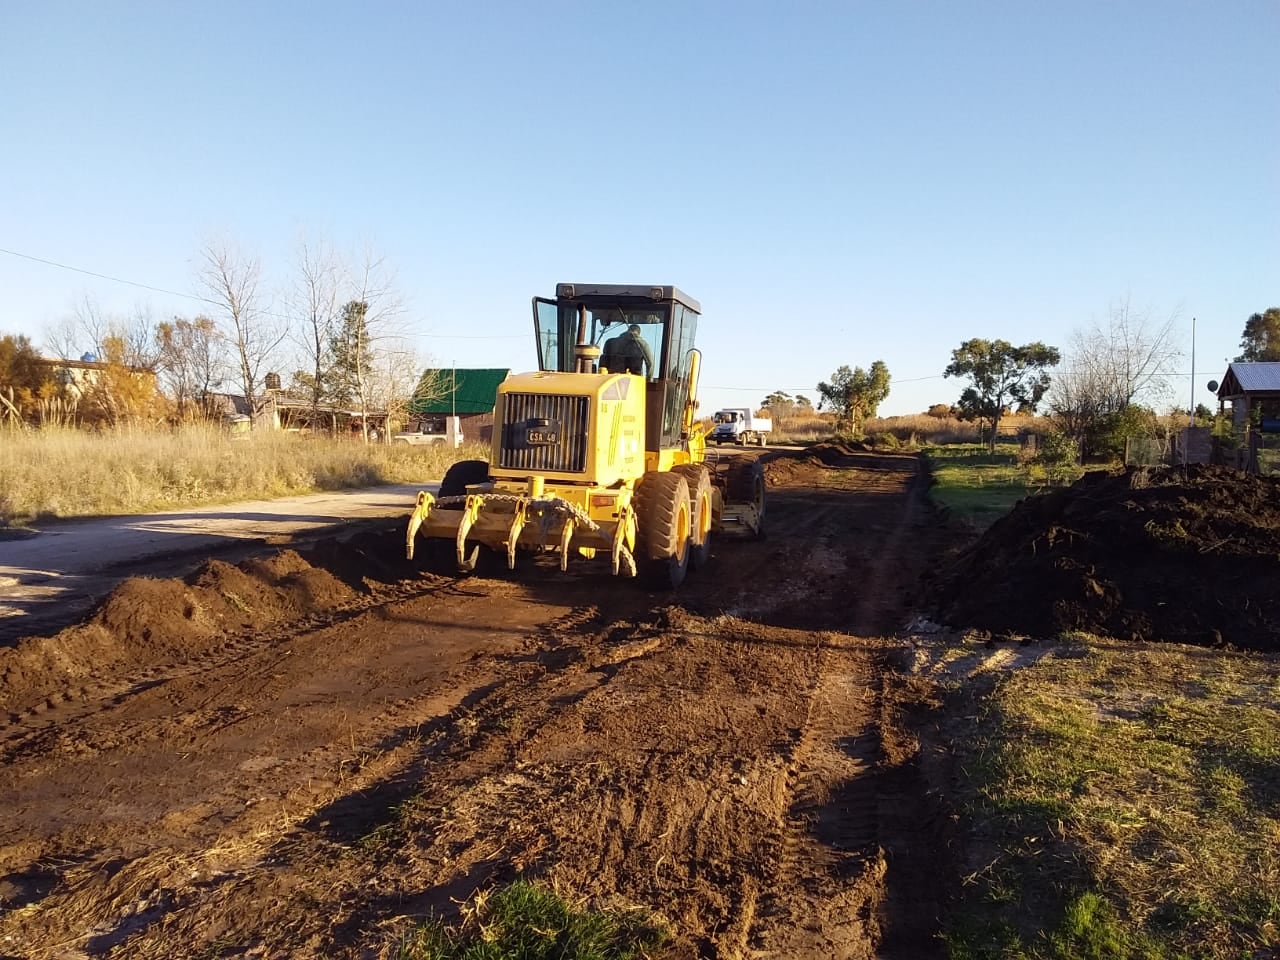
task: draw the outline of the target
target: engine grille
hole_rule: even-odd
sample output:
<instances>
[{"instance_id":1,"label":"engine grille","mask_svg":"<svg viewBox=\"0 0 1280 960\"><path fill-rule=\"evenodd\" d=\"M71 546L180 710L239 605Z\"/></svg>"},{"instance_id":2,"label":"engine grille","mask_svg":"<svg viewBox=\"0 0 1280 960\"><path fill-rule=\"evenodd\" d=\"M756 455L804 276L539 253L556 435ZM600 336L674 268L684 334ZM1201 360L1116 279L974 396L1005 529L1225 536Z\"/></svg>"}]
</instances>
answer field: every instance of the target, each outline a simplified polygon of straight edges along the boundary
<instances>
[{"instance_id":1,"label":"engine grille","mask_svg":"<svg viewBox=\"0 0 1280 960\"><path fill-rule=\"evenodd\" d=\"M500 467L531 472L583 472L586 467L589 409L589 397L517 393L508 393L503 396ZM531 444L526 441L530 425L539 421L548 421L559 426L559 441L553 444Z\"/></svg>"}]
</instances>

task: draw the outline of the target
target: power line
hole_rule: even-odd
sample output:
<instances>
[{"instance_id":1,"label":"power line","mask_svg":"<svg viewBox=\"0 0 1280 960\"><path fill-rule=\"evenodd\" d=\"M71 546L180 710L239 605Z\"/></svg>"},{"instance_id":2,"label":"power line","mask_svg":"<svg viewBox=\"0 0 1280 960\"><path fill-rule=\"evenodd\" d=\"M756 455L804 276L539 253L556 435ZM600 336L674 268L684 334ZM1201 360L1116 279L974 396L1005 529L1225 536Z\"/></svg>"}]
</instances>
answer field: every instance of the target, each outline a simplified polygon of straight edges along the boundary
<instances>
[{"instance_id":1,"label":"power line","mask_svg":"<svg viewBox=\"0 0 1280 960\"><path fill-rule=\"evenodd\" d=\"M214 305L219 305L214 301L196 295L174 291L139 282L104 274L40 257L11 250L0 248L0 253L105 280L159 293Z\"/></svg>"}]
</instances>

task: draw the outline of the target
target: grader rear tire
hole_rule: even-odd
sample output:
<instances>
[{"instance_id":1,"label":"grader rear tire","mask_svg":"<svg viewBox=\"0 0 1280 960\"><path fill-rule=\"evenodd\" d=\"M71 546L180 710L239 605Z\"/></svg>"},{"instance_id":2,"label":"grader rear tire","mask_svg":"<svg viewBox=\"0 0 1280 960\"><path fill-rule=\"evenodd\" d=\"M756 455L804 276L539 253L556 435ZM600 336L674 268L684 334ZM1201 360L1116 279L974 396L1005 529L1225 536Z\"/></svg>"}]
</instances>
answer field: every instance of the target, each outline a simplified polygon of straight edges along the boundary
<instances>
[{"instance_id":1,"label":"grader rear tire","mask_svg":"<svg viewBox=\"0 0 1280 960\"><path fill-rule=\"evenodd\" d=\"M688 483L681 474L673 472L651 472L643 476L637 484L633 501L637 519L637 562L639 575L648 586L655 589L674 589L682 583L688 571L692 526Z\"/></svg>"},{"instance_id":2,"label":"grader rear tire","mask_svg":"<svg viewBox=\"0 0 1280 960\"><path fill-rule=\"evenodd\" d=\"M691 524L690 567L694 570L699 570L706 566L710 558L712 496L710 475L706 467L701 464L688 463L674 466L671 472L683 475L689 487L691 504Z\"/></svg>"}]
</instances>

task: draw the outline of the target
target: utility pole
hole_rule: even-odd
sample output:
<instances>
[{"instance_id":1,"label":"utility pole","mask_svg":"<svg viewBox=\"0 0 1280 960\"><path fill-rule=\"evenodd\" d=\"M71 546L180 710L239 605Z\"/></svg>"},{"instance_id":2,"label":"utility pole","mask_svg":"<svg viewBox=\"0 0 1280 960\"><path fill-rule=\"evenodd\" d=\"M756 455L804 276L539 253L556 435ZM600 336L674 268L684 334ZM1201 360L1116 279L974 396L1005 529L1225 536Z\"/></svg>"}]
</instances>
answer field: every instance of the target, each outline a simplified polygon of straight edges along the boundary
<instances>
[{"instance_id":1,"label":"utility pole","mask_svg":"<svg viewBox=\"0 0 1280 960\"><path fill-rule=\"evenodd\" d=\"M1191 400L1190 409L1190 427L1194 428L1195 424L1195 387L1196 375L1195 364L1196 342L1196 318L1193 316L1192 323L1191 369Z\"/></svg>"}]
</instances>

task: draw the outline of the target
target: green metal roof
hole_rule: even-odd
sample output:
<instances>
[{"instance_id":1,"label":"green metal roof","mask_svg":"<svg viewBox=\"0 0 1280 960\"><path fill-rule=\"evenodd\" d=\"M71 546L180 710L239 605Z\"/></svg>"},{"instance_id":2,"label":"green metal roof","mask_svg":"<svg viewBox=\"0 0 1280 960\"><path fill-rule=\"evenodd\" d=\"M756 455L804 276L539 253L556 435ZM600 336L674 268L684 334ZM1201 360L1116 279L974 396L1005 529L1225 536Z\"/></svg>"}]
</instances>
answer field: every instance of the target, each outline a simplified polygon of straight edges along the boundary
<instances>
[{"instance_id":1,"label":"green metal roof","mask_svg":"<svg viewBox=\"0 0 1280 960\"><path fill-rule=\"evenodd\" d=\"M431 392L440 394L432 399L410 401L409 409L410 414L466 414L489 413L495 409L497 386L509 375L509 368L493 368L475 369L446 368L425 370L419 384L437 382L437 388Z\"/></svg>"}]
</instances>

